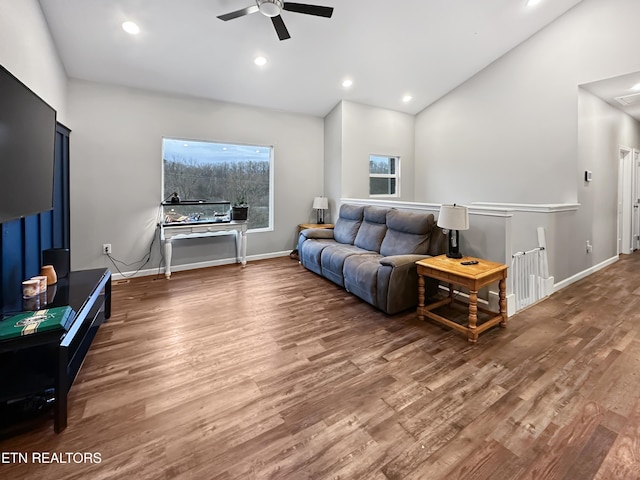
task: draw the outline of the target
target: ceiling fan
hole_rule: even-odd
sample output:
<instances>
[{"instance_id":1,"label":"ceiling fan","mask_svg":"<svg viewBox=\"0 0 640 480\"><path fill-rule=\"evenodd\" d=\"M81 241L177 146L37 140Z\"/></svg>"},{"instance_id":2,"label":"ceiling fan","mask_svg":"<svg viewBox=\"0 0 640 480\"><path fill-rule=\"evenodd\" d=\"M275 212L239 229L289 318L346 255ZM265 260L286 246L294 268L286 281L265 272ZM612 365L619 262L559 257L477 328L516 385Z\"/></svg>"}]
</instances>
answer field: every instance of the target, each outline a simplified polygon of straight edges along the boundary
<instances>
[{"instance_id":1,"label":"ceiling fan","mask_svg":"<svg viewBox=\"0 0 640 480\"><path fill-rule=\"evenodd\" d=\"M278 0L256 0L256 4L237 11L231 12L227 14L218 16L219 19L226 21L254 13L259 12L266 16L271 18L273 25L280 40L285 40L291 37L280 15L282 10L305 14L331 18L334 9L330 7L289 2Z\"/></svg>"}]
</instances>

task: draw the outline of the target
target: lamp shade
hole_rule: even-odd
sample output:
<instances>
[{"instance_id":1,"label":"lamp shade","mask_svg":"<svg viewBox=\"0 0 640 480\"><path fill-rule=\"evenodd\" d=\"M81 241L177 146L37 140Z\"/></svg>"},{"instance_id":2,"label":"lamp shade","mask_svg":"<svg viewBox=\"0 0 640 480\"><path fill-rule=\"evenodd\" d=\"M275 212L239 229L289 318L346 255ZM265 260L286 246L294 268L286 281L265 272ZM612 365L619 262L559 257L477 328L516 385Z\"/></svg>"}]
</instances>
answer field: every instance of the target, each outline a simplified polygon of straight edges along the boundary
<instances>
[{"instance_id":1,"label":"lamp shade","mask_svg":"<svg viewBox=\"0 0 640 480\"><path fill-rule=\"evenodd\" d=\"M327 210L328 208L328 198L326 197L315 197L313 203L313 209L323 210Z\"/></svg>"},{"instance_id":2,"label":"lamp shade","mask_svg":"<svg viewBox=\"0 0 640 480\"><path fill-rule=\"evenodd\" d=\"M444 229L453 230L465 230L469 229L469 219L467 207L459 205L448 205L442 204L437 221L438 226Z\"/></svg>"}]
</instances>

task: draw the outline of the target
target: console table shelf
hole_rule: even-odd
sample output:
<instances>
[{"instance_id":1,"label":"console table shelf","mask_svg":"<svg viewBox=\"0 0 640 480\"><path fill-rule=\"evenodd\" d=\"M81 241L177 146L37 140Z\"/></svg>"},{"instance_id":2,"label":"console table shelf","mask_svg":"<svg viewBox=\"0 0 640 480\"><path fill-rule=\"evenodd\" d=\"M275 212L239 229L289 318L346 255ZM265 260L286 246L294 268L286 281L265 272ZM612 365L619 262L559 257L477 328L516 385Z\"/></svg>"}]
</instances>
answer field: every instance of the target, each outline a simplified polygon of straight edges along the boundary
<instances>
[{"instance_id":1,"label":"console table shelf","mask_svg":"<svg viewBox=\"0 0 640 480\"><path fill-rule=\"evenodd\" d=\"M244 266L246 265L246 256L247 240L246 235L248 227L247 221L232 221L228 222L208 222L162 223L160 226L161 230L160 234L160 238L164 245L165 276L168 280L171 276L172 246L172 241L179 239L202 238L222 235L235 234L236 246L236 261Z\"/></svg>"}]
</instances>

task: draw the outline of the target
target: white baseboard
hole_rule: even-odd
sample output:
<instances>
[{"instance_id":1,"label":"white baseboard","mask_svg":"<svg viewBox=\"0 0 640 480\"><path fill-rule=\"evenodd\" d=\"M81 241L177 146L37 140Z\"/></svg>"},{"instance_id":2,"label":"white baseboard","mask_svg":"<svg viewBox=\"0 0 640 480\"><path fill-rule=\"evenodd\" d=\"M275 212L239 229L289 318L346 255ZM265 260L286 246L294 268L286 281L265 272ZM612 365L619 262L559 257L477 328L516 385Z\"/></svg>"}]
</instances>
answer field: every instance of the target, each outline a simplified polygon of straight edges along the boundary
<instances>
[{"instance_id":1,"label":"white baseboard","mask_svg":"<svg viewBox=\"0 0 640 480\"><path fill-rule=\"evenodd\" d=\"M176 272L210 267L237 263L235 258L227 258L180 265L172 265L171 268L172 273ZM121 280L127 278L132 278L148 276L164 276L164 267L157 269L159 268L141 270L137 272L112 273L113 280ZM247 256L247 262L288 256L291 251L287 250L288 251L274 252L256 255Z\"/></svg>"},{"instance_id":2,"label":"white baseboard","mask_svg":"<svg viewBox=\"0 0 640 480\"><path fill-rule=\"evenodd\" d=\"M489 291L488 306L489 309L495 311L499 311L499 292ZM507 316L510 317L516 313L516 309L515 294L509 294L506 296L507 306Z\"/></svg>"},{"instance_id":3,"label":"white baseboard","mask_svg":"<svg viewBox=\"0 0 640 480\"><path fill-rule=\"evenodd\" d=\"M554 293L598 271L618 261L619 257L617 255L610 258L581 272L578 273L558 283L553 285L553 293Z\"/></svg>"},{"instance_id":4,"label":"white baseboard","mask_svg":"<svg viewBox=\"0 0 640 480\"><path fill-rule=\"evenodd\" d=\"M499 293L497 292L489 291L489 295L488 299L478 298L478 303L493 311L498 312L499 310ZM510 317L516 313L515 304L515 294L510 294L506 296L507 304L507 316ZM468 299L468 294L454 289L454 293L458 296ZM442 294L448 295L449 290L447 286L442 284L438 287L443 290Z\"/></svg>"}]
</instances>

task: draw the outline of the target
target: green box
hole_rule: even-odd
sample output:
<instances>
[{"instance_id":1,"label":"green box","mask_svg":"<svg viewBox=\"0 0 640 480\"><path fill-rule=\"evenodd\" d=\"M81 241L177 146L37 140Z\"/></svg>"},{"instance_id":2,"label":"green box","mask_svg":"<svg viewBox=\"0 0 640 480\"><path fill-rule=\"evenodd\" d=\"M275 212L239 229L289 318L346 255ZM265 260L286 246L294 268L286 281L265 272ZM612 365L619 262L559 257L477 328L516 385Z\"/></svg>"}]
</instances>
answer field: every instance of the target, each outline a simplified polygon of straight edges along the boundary
<instances>
[{"instance_id":1,"label":"green box","mask_svg":"<svg viewBox=\"0 0 640 480\"><path fill-rule=\"evenodd\" d=\"M64 306L34 311L22 312L0 321L0 340L55 330L67 331L75 316L74 310L69 306Z\"/></svg>"}]
</instances>

